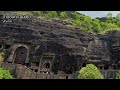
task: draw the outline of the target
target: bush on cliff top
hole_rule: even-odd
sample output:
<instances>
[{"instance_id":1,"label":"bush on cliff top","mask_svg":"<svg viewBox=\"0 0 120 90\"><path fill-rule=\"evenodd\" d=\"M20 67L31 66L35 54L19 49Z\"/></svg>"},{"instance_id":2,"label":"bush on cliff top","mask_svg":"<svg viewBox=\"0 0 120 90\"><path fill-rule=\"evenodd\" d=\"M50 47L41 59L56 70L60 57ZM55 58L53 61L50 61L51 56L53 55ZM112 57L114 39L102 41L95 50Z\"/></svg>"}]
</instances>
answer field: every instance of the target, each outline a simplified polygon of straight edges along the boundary
<instances>
[{"instance_id":1,"label":"bush on cliff top","mask_svg":"<svg viewBox=\"0 0 120 90\"><path fill-rule=\"evenodd\" d=\"M55 18L58 18L56 19L64 21L67 20L65 21L69 20L69 23L72 23L67 25L75 27L80 28L80 30L82 30L86 32L90 32L96 34L105 34L109 31L114 30L117 28L120 32L120 13L118 13L114 18L111 13L109 13L105 16L107 17L102 17L105 19L103 20L100 18L95 18L93 19L89 16L87 16L83 14L79 13L75 11L17 11L14 13L21 14L25 15L26 14L34 16L38 18L49 20L51 20Z\"/></svg>"}]
</instances>

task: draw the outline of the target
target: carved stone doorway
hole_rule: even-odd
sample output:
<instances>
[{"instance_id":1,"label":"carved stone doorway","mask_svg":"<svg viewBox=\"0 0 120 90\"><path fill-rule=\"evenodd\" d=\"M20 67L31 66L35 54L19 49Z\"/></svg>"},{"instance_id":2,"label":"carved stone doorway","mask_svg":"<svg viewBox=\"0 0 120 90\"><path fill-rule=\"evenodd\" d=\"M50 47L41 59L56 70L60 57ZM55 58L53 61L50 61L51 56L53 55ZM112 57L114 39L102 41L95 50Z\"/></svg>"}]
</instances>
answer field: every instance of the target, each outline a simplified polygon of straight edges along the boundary
<instances>
[{"instance_id":1,"label":"carved stone doorway","mask_svg":"<svg viewBox=\"0 0 120 90\"><path fill-rule=\"evenodd\" d=\"M27 49L25 47L21 46L22 47L18 47L15 52L14 57L15 61L14 59L14 63L19 64L20 64L24 65L27 57Z\"/></svg>"}]
</instances>

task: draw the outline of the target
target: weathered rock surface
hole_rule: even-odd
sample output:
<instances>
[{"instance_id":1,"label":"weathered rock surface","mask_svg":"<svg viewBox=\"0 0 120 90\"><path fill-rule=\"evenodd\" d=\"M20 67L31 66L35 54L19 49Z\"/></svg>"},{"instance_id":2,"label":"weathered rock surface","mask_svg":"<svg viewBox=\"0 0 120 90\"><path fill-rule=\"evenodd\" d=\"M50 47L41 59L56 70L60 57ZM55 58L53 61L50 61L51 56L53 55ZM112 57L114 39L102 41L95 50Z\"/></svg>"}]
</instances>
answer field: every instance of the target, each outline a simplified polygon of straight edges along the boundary
<instances>
[{"instance_id":1,"label":"weathered rock surface","mask_svg":"<svg viewBox=\"0 0 120 90\"><path fill-rule=\"evenodd\" d=\"M110 58L110 62L113 64L116 64L118 69L119 67L120 69L120 64L119 66L120 62L120 31L115 30L113 31L112 31L105 35L101 37L101 40L105 40L103 41L107 42L107 46L109 53Z\"/></svg>"},{"instance_id":2,"label":"weathered rock surface","mask_svg":"<svg viewBox=\"0 0 120 90\"><path fill-rule=\"evenodd\" d=\"M47 52L55 53L56 57L54 61L53 67L53 71L55 72L59 70L62 70L66 72L67 73L71 73L75 71L79 70L80 65L81 65L84 63L93 63L97 64L107 62L111 61L110 60L110 55L107 44L109 42L106 42L101 40L97 37L91 34L86 33L80 30L72 28L69 28L59 23L55 22L45 21L32 18L28 20L27 19L23 19L13 20L13 22L2 22L2 17L1 15L0 28L0 44L8 45L12 45L15 43L22 43L28 45L30 48L30 61L40 60L36 58L39 57L42 53ZM69 70L66 69L70 68L69 69Z\"/></svg>"}]
</instances>

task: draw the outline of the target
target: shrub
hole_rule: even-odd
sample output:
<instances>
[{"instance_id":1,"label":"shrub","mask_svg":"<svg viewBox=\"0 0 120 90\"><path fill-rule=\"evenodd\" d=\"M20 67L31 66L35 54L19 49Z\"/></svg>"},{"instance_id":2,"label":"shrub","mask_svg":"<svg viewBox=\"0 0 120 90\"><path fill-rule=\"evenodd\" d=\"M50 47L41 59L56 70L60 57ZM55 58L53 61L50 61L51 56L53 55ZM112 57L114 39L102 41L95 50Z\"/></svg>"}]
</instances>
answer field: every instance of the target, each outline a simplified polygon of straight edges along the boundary
<instances>
[{"instance_id":1,"label":"shrub","mask_svg":"<svg viewBox=\"0 0 120 90\"><path fill-rule=\"evenodd\" d=\"M80 20L80 16L81 17L77 12L74 12L72 13L73 19L78 20Z\"/></svg>"},{"instance_id":2,"label":"shrub","mask_svg":"<svg viewBox=\"0 0 120 90\"><path fill-rule=\"evenodd\" d=\"M84 66L79 72L78 79L104 79L103 75L101 73L97 67L95 65L91 64L87 64L85 68Z\"/></svg>"},{"instance_id":3,"label":"shrub","mask_svg":"<svg viewBox=\"0 0 120 90\"><path fill-rule=\"evenodd\" d=\"M55 11L51 11L46 14L47 19L49 19L57 17L57 12Z\"/></svg>"},{"instance_id":4,"label":"shrub","mask_svg":"<svg viewBox=\"0 0 120 90\"><path fill-rule=\"evenodd\" d=\"M9 70L4 69L0 67L0 79L12 79L13 78L9 71Z\"/></svg>"},{"instance_id":5,"label":"shrub","mask_svg":"<svg viewBox=\"0 0 120 90\"><path fill-rule=\"evenodd\" d=\"M43 16L43 12L41 11L31 11L31 12L33 16L38 16L36 17L40 16Z\"/></svg>"},{"instance_id":6,"label":"shrub","mask_svg":"<svg viewBox=\"0 0 120 90\"><path fill-rule=\"evenodd\" d=\"M116 77L114 78L119 79L120 79L120 70L116 73Z\"/></svg>"},{"instance_id":7,"label":"shrub","mask_svg":"<svg viewBox=\"0 0 120 90\"><path fill-rule=\"evenodd\" d=\"M52 17L57 17L57 12L55 11L50 11L52 12L48 12L52 14Z\"/></svg>"},{"instance_id":8,"label":"shrub","mask_svg":"<svg viewBox=\"0 0 120 90\"><path fill-rule=\"evenodd\" d=\"M61 18L67 18L67 13L64 11L65 12L61 12L60 15Z\"/></svg>"}]
</instances>

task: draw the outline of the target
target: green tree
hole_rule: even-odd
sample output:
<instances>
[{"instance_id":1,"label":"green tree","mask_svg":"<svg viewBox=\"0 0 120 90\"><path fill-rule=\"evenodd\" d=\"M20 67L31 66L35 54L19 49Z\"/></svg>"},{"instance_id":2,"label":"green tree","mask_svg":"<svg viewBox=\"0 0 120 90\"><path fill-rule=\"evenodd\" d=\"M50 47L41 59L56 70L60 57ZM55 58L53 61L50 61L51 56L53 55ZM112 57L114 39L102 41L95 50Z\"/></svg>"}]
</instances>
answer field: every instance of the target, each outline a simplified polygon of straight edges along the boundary
<instances>
[{"instance_id":1,"label":"green tree","mask_svg":"<svg viewBox=\"0 0 120 90\"><path fill-rule=\"evenodd\" d=\"M55 11L50 11L46 14L47 18L53 18L57 17L57 12Z\"/></svg>"},{"instance_id":2,"label":"green tree","mask_svg":"<svg viewBox=\"0 0 120 90\"><path fill-rule=\"evenodd\" d=\"M116 23L117 21L115 17L112 18L112 23Z\"/></svg>"},{"instance_id":3,"label":"green tree","mask_svg":"<svg viewBox=\"0 0 120 90\"><path fill-rule=\"evenodd\" d=\"M120 21L117 22L118 27L120 27Z\"/></svg>"},{"instance_id":4,"label":"green tree","mask_svg":"<svg viewBox=\"0 0 120 90\"><path fill-rule=\"evenodd\" d=\"M112 13L108 13L106 16L107 20L105 21L108 23L112 23Z\"/></svg>"},{"instance_id":5,"label":"green tree","mask_svg":"<svg viewBox=\"0 0 120 90\"><path fill-rule=\"evenodd\" d=\"M100 24L103 30L104 28L105 30L106 26L105 22L101 22Z\"/></svg>"},{"instance_id":6,"label":"green tree","mask_svg":"<svg viewBox=\"0 0 120 90\"><path fill-rule=\"evenodd\" d=\"M31 11L31 12L33 16L38 16L36 17L40 16L44 16L44 15L43 11Z\"/></svg>"},{"instance_id":7,"label":"green tree","mask_svg":"<svg viewBox=\"0 0 120 90\"><path fill-rule=\"evenodd\" d=\"M4 69L0 67L0 79L12 79L12 75L10 74L9 70ZM4 59L4 55L6 55L2 52L0 52L0 61L1 63Z\"/></svg>"},{"instance_id":8,"label":"green tree","mask_svg":"<svg viewBox=\"0 0 120 90\"><path fill-rule=\"evenodd\" d=\"M8 71L10 70L7 70L3 69L3 79L12 79L13 78L10 72Z\"/></svg>"},{"instance_id":9,"label":"green tree","mask_svg":"<svg viewBox=\"0 0 120 90\"><path fill-rule=\"evenodd\" d=\"M74 26L80 27L81 23L80 20L74 20L74 24L76 24Z\"/></svg>"},{"instance_id":10,"label":"green tree","mask_svg":"<svg viewBox=\"0 0 120 90\"><path fill-rule=\"evenodd\" d=\"M119 12L116 16L117 21L120 21L120 14Z\"/></svg>"},{"instance_id":11,"label":"green tree","mask_svg":"<svg viewBox=\"0 0 120 90\"><path fill-rule=\"evenodd\" d=\"M13 78L9 71L9 70L4 69L0 67L0 79L12 79Z\"/></svg>"},{"instance_id":12,"label":"green tree","mask_svg":"<svg viewBox=\"0 0 120 90\"><path fill-rule=\"evenodd\" d=\"M65 12L61 12L60 15L61 18L67 18L67 13L64 11Z\"/></svg>"},{"instance_id":13,"label":"green tree","mask_svg":"<svg viewBox=\"0 0 120 90\"><path fill-rule=\"evenodd\" d=\"M92 20L91 17L87 16L84 16L84 20L85 22L89 22L89 24Z\"/></svg>"},{"instance_id":14,"label":"green tree","mask_svg":"<svg viewBox=\"0 0 120 90\"><path fill-rule=\"evenodd\" d=\"M84 31L91 32L92 32L92 27L91 23L92 21L91 17L87 16L84 16L84 21L86 30Z\"/></svg>"},{"instance_id":15,"label":"green tree","mask_svg":"<svg viewBox=\"0 0 120 90\"><path fill-rule=\"evenodd\" d=\"M92 28L93 32L97 33L101 32L102 28L99 20L98 19L94 19L92 23Z\"/></svg>"},{"instance_id":16,"label":"green tree","mask_svg":"<svg viewBox=\"0 0 120 90\"><path fill-rule=\"evenodd\" d=\"M120 79L120 69L117 73L116 71L116 77L114 78L119 79Z\"/></svg>"},{"instance_id":17,"label":"green tree","mask_svg":"<svg viewBox=\"0 0 120 90\"><path fill-rule=\"evenodd\" d=\"M112 13L108 13L106 16L107 19L112 19Z\"/></svg>"},{"instance_id":18,"label":"green tree","mask_svg":"<svg viewBox=\"0 0 120 90\"><path fill-rule=\"evenodd\" d=\"M95 65L91 64L87 64L85 68L84 66L79 72L78 79L104 79L103 75L101 73L97 67Z\"/></svg>"},{"instance_id":19,"label":"green tree","mask_svg":"<svg viewBox=\"0 0 120 90\"><path fill-rule=\"evenodd\" d=\"M112 20L108 19L110 20L106 20L107 23L112 23Z\"/></svg>"},{"instance_id":20,"label":"green tree","mask_svg":"<svg viewBox=\"0 0 120 90\"><path fill-rule=\"evenodd\" d=\"M118 26L114 23L107 23L106 21L106 28L116 28Z\"/></svg>"},{"instance_id":21,"label":"green tree","mask_svg":"<svg viewBox=\"0 0 120 90\"><path fill-rule=\"evenodd\" d=\"M74 12L72 13L73 19L78 20L80 20L80 15L76 12Z\"/></svg>"},{"instance_id":22,"label":"green tree","mask_svg":"<svg viewBox=\"0 0 120 90\"><path fill-rule=\"evenodd\" d=\"M0 68L0 79L3 79L3 70L4 69Z\"/></svg>"}]
</instances>

